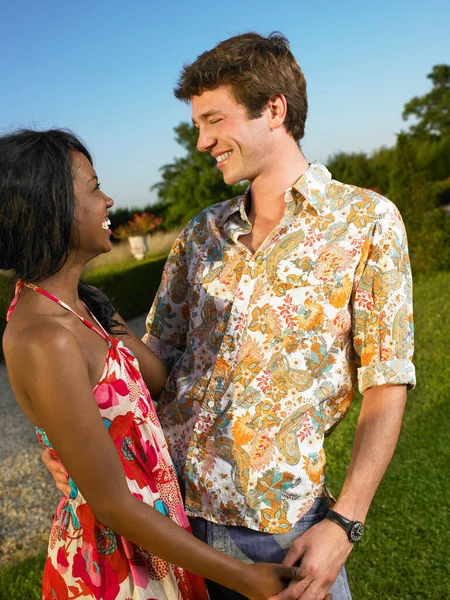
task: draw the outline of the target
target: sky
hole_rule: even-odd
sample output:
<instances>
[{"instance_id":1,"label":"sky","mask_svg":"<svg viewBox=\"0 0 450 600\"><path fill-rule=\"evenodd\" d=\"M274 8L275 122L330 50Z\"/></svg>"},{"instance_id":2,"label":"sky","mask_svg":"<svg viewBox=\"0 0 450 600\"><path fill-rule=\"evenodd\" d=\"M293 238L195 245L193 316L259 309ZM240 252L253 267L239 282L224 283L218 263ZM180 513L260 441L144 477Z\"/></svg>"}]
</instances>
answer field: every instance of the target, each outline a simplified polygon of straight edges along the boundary
<instances>
[{"instance_id":1,"label":"sky","mask_svg":"<svg viewBox=\"0 0 450 600\"><path fill-rule=\"evenodd\" d=\"M446 0L359 0L228 0L221 2L197 0L0 0L0 132L5 133L20 127L40 128L70 128L82 138L92 152L103 189L114 198L116 207L143 206L157 200L150 187L160 180L159 168L184 152L175 142L173 128L182 121L191 121L190 107L175 99L172 92L182 66L227 37L250 30L266 35L275 29L286 35L308 82L309 114L302 148L308 160L322 160L339 151L369 153L383 145L394 145L396 133L409 126L401 118L403 105L414 96L428 93L431 84L426 76L435 64L450 63L450 2Z\"/></svg>"}]
</instances>

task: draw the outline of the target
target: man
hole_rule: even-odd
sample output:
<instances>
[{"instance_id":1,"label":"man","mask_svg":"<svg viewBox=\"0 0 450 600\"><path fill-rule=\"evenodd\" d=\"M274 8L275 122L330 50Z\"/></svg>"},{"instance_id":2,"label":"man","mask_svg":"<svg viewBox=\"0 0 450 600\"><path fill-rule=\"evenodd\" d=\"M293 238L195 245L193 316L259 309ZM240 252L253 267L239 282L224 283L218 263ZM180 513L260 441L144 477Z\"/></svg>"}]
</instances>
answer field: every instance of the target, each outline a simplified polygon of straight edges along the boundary
<instances>
[{"instance_id":1,"label":"man","mask_svg":"<svg viewBox=\"0 0 450 600\"><path fill-rule=\"evenodd\" d=\"M192 104L192 119L199 131L198 150L214 155L226 183L251 182L245 195L206 208L186 226L169 255L158 294L148 317L145 341L172 369L157 410L179 475L185 486L185 505L195 534L210 544L239 558L301 564L302 581L291 582L277 599L323 600L329 589L335 600L351 599L343 566L355 543L360 539L371 500L392 456L399 434L408 386L413 387L411 281L406 239L400 215L393 204L374 192L336 182L321 163L308 164L299 147L307 113L306 82L284 36L273 34L267 38L250 33L228 39L184 68L174 95ZM348 411L357 382L363 398L350 464L341 494L330 512L324 477L325 455L322 442ZM234 593L211 584L211 598L238 598Z\"/></svg>"}]
</instances>

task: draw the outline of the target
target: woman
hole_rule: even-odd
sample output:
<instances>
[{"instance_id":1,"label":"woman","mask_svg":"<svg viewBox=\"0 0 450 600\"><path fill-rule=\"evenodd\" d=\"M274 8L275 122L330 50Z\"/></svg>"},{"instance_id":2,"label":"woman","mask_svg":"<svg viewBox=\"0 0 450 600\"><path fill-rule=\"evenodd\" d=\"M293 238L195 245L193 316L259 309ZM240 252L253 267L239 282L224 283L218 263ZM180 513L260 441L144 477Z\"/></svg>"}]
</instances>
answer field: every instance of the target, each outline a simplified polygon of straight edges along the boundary
<instances>
[{"instance_id":1,"label":"woman","mask_svg":"<svg viewBox=\"0 0 450 600\"><path fill-rule=\"evenodd\" d=\"M17 278L16 295L9 310L3 345L11 386L24 413L37 428L39 440L63 463L73 477L71 499L62 498L54 518L43 580L43 600L75 598L118 599L178 599L201 600L207 597L204 576L254 599L264 599L284 588L282 580L295 577L296 569L267 564L250 565L234 560L200 542L191 535L171 460L149 394L158 396L167 378L166 366L129 330L104 295L79 281L84 265L94 257L111 249L108 210L114 202L102 192L88 151L74 135L58 130L39 132L25 130L0 138L0 268L13 270Z\"/></svg>"}]
</instances>

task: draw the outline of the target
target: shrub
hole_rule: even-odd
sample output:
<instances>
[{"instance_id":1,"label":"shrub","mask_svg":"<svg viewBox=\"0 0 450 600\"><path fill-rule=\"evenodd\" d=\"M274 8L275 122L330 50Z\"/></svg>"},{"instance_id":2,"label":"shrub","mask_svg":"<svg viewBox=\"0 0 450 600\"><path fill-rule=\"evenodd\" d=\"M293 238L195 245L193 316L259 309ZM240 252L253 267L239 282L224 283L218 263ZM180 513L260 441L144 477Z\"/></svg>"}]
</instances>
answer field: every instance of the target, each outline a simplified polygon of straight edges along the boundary
<instances>
[{"instance_id":1,"label":"shrub","mask_svg":"<svg viewBox=\"0 0 450 600\"><path fill-rule=\"evenodd\" d=\"M153 233L162 227L163 217L158 217L153 214L144 212L141 214L135 213L132 219L127 222L127 223L119 225L117 228L113 230L113 235L116 239L123 240L127 239L132 236L144 236Z\"/></svg>"},{"instance_id":2,"label":"shrub","mask_svg":"<svg viewBox=\"0 0 450 600\"><path fill-rule=\"evenodd\" d=\"M166 259L166 255L141 261L104 267L86 274L82 279L87 283L101 289L112 301L115 307L124 319L129 319L144 313L149 310L159 286L163 269Z\"/></svg>"},{"instance_id":3,"label":"shrub","mask_svg":"<svg viewBox=\"0 0 450 600\"><path fill-rule=\"evenodd\" d=\"M6 313L10 303L13 297L13 288L11 275L8 272L2 271L0 273L0 339L2 338L4 330L6 326ZM4 359L3 358L3 352L0 343L0 360Z\"/></svg>"},{"instance_id":4,"label":"shrub","mask_svg":"<svg viewBox=\"0 0 450 600\"><path fill-rule=\"evenodd\" d=\"M112 301L118 311L124 319L129 319L144 313L149 310L160 283L162 272L166 259L166 254L139 262L131 262L103 267L88 273L82 278L85 282L100 288ZM0 338L6 326L6 312L13 296L12 281L11 277L6 271L0 274ZM4 355L0 349L0 361Z\"/></svg>"}]
</instances>

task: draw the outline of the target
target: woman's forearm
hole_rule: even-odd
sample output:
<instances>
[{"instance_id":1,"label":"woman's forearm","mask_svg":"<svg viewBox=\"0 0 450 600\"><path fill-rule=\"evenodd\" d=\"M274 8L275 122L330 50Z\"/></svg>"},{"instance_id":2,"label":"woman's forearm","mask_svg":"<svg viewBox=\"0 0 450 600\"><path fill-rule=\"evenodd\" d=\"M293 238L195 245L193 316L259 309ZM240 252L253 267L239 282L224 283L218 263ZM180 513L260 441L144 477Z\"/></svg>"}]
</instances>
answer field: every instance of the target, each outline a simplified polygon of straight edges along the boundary
<instances>
[{"instance_id":1,"label":"woman's forearm","mask_svg":"<svg viewBox=\"0 0 450 600\"><path fill-rule=\"evenodd\" d=\"M249 580L252 575L250 565L229 557L197 539L193 535L153 508L130 495L120 503L115 502L111 509L104 512L96 511L96 518L115 532L139 546L170 563L175 564L189 571L233 589L245 595L249 587Z\"/></svg>"}]
</instances>

